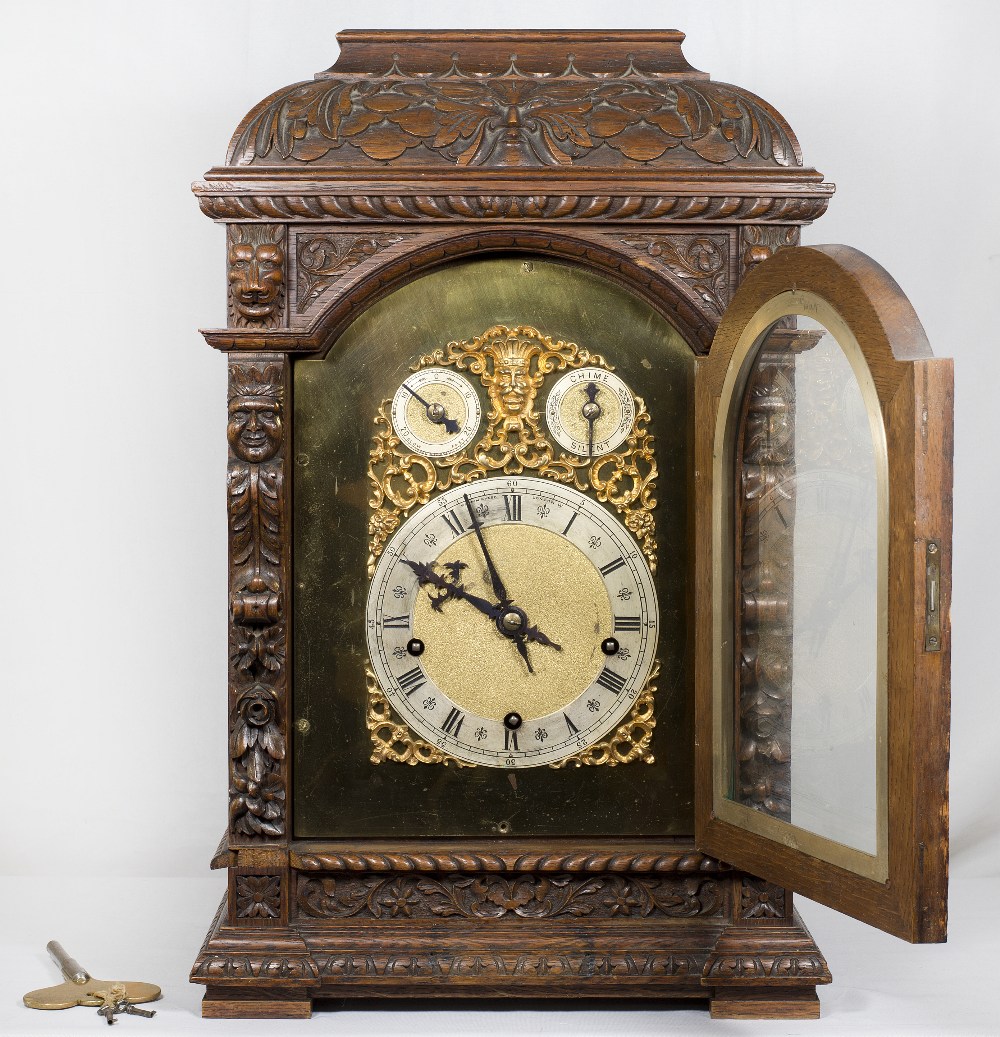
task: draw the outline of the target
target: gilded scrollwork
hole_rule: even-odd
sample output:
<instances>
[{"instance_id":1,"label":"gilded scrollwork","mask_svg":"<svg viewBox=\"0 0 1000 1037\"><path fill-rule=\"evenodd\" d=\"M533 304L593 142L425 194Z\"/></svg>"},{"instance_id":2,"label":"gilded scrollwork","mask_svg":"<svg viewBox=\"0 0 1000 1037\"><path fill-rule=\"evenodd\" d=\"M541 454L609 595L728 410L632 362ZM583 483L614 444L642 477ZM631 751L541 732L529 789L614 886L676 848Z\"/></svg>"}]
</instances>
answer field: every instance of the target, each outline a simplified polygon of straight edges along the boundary
<instances>
[{"instance_id":1,"label":"gilded scrollwork","mask_svg":"<svg viewBox=\"0 0 1000 1037\"><path fill-rule=\"evenodd\" d=\"M433 494L497 473L515 475L527 472L568 484L615 508L638 543L653 573L656 569L655 481L658 473L648 411L642 399L635 397L635 416L629 436L618 449L593 459L559 451L543 429L535 401L549 374L589 366L612 370L604 358L571 342L555 340L532 327L496 325L472 340L455 341L420 357L413 368L452 367L478 375L491 403L483 436L460 453L433 460L406 450L392 427L389 399L382 401L374 420L375 427L367 472L370 486L368 574L372 577L385 544L413 509L429 502ZM612 765L655 760L649 750L654 726L655 668L634 703L627 720L607 737L550 767ZM467 766L414 735L395 714L369 669L367 723L373 743L372 762L441 763Z\"/></svg>"},{"instance_id":2,"label":"gilded scrollwork","mask_svg":"<svg viewBox=\"0 0 1000 1037\"><path fill-rule=\"evenodd\" d=\"M403 450L389 417L390 401L384 400L377 414L368 470L371 489L369 529L369 576L373 573L386 540L414 507L427 503L432 494L495 473L514 475L528 472L572 485L615 508L639 543L654 574L656 566L654 496L657 468L649 414L642 399L636 397L636 415L631 433L620 449L592 460L559 451L542 428L535 400L547 377L555 372L588 366L612 369L603 358L571 342L556 341L530 326L507 327L498 324L470 341L454 342L421 357L414 369L451 366L478 375L491 400L486 431L479 441L461 453L434 461Z\"/></svg>"},{"instance_id":3,"label":"gilded scrollwork","mask_svg":"<svg viewBox=\"0 0 1000 1037\"><path fill-rule=\"evenodd\" d=\"M381 688L370 665L366 665L367 708L366 721L372 742L371 764L390 762L412 765L423 763L462 767L475 766L449 755L415 735L410 728L397 718Z\"/></svg>"}]
</instances>

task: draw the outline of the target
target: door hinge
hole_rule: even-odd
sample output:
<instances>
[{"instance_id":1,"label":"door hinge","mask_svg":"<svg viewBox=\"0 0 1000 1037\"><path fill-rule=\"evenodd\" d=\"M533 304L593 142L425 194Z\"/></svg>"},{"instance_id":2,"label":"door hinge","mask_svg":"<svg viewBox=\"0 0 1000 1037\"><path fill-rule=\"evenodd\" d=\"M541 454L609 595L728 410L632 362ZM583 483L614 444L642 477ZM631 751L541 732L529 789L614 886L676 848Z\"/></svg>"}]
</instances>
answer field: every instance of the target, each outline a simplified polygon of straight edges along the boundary
<instances>
[{"instance_id":1,"label":"door hinge","mask_svg":"<svg viewBox=\"0 0 1000 1037\"><path fill-rule=\"evenodd\" d=\"M928 540L925 551L925 627L924 650L934 652L941 650L941 605L940 598L941 546L939 540Z\"/></svg>"}]
</instances>

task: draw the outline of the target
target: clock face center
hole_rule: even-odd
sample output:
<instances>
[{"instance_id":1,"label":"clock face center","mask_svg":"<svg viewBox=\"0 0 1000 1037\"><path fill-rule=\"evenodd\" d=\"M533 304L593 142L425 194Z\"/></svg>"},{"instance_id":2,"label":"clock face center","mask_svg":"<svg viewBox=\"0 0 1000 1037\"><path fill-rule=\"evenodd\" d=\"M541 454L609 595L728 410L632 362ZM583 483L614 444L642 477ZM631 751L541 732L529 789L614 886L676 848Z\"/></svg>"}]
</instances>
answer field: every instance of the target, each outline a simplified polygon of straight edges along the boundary
<instances>
[{"instance_id":1,"label":"clock face center","mask_svg":"<svg viewBox=\"0 0 1000 1037\"><path fill-rule=\"evenodd\" d=\"M595 402L589 402L584 405L582 411L585 418L589 421L595 419L601 415L603 409Z\"/></svg>"},{"instance_id":2,"label":"clock face center","mask_svg":"<svg viewBox=\"0 0 1000 1037\"><path fill-rule=\"evenodd\" d=\"M427 416L430 421L436 424L443 423L445 416L445 408L439 403L431 403L427 408Z\"/></svg>"},{"instance_id":3,"label":"clock face center","mask_svg":"<svg viewBox=\"0 0 1000 1037\"><path fill-rule=\"evenodd\" d=\"M497 621L500 631L506 636L511 637L515 637L524 629L527 624L527 618L525 613L521 609L514 607L510 607L499 616Z\"/></svg>"},{"instance_id":4,"label":"clock face center","mask_svg":"<svg viewBox=\"0 0 1000 1037\"><path fill-rule=\"evenodd\" d=\"M614 627L609 594L583 540L583 549L552 531L531 526L528 521L486 524L482 531L512 604L505 603L492 621L466 600L449 598L437 609L432 598L441 591L422 588L415 594L411 636L422 640L426 647L420 663L434 683L464 711L499 721L511 710L527 721L565 707L598 675L606 658L600 651L600 639ZM498 600L475 534L466 533L445 546L435 557L436 571L448 575L450 565L465 564L457 573L464 591L491 605ZM558 649L527 639L526 634L533 625L562 648ZM441 519L426 528L439 539L432 552L451 535ZM488 521L503 508L502 502L490 499ZM526 646L531 672L516 649L519 643ZM523 502L525 520L537 505L533 499ZM468 513L463 500L455 512L464 518ZM422 531L414 540L424 547Z\"/></svg>"}]
</instances>

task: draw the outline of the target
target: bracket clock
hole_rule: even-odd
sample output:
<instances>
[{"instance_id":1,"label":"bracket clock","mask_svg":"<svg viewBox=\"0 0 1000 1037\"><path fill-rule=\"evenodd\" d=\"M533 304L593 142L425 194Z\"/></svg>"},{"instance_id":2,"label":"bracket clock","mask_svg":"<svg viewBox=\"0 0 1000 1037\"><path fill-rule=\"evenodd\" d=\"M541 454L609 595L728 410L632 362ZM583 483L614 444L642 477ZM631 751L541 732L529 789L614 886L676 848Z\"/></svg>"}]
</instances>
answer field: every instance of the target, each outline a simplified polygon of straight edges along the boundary
<instances>
[{"instance_id":1,"label":"bracket clock","mask_svg":"<svg viewBox=\"0 0 1000 1037\"><path fill-rule=\"evenodd\" d=\"M657 32L343 32L335 66L262 100L237 127L225 162L193 187L204 213L227 227L229 327L204 334L229 360L229 824L212 866L228 869L229 889L193 968L206 1016L308 1016L314 998L428 996L701 998L722 1017L816 1017L829 968L793 907L793 889L911 941L943 941L946 921L952 393L950 361L933 358L918 320L896 283L873 260L846 246L799 247L800 227L823 214L834 188L803 162L793 131L769 103L688 66L677 31Z\"/></svg>"}]
</instances>

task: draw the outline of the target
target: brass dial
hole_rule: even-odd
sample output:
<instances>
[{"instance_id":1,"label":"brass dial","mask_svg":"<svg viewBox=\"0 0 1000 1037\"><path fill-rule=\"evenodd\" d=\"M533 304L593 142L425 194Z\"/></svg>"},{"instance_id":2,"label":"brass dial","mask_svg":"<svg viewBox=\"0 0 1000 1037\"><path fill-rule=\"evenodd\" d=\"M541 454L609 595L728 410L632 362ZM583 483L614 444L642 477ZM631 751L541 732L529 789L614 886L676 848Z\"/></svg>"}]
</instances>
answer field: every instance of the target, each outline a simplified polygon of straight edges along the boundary
<instances>
[{"instance_id":1,"label":"brass dial","mask_svg":"<svg viewBox=\"0 0 1000 1037\"><path fill-rule=\"evenodd\" d=\"M631 535L604 507L572 489L540 478L485 479L449 490L411 516L388 543L375 572L367 608L368 645L378 682L400 716L423 738L461 760L496 767L529 767L549 763L581 751L619 723L644 685L653 664L657 638L656 592L647 564Z\"/></svg>"},{"instance_id":2,"label":"brass dial","mask_svg":"<svg viewBox=\"0 0 1000 1037\"><path fill-rule=\"evenodd\" d=\"M391 406L392 427L405 446L415 453L432 458L449 456L464 450L478 435L481 416L480 401L470 382L460 374L446 369L433 367L420 370L406 378L396 391Z\"/></svg>"},{"instance_id":3,"label":"brass dial","mask_svg":"<svg viewBox=\"0 0 1000 1037\"><path fill-rule=\"evenodd\" d=\"M563 448L581 456L599 457L617 448L631 433L636 414L635 400L630 389L620 377L603 368L588 367L569 372L559 379L549 394L546 406L546 420L552 435Z\"/></svg>"}]
</instances>

